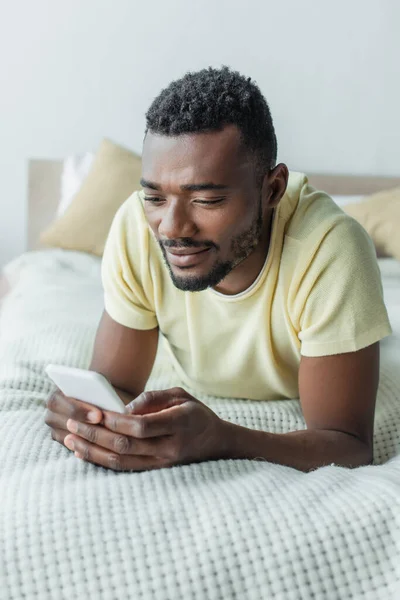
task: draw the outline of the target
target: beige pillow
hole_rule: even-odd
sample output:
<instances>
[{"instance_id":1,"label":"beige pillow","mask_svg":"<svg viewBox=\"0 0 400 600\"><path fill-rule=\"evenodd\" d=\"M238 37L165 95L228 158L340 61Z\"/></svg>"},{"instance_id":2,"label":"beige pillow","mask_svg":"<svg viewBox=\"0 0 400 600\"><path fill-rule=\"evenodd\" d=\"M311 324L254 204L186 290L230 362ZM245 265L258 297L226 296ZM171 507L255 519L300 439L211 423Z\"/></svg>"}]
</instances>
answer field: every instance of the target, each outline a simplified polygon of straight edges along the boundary
<instances>
[{"instance_id":1,"label":"beige pillow","mask_svg":"<svg viewBox=\"0 0 400 600\"><path fill-rule=\"evenodd\" d=\"M105 138L97 151L90 170L80 189L63 215L52 223L40 236L41 245L86 252L101 256L103 252L105 243L114 215L121 204L136 190L140 189L141 165L141 157Z\"/></svg>"},{"instance_id":2,"label":"beige pillow","mask_svg":"<svg viewBox=\"0 0 400 600\"><path fill-rule=\"evenodd\" d=\"M378 256L392 256L400 261L400 187L396 187L388 190L381 191L370 196L364 201L360 203L347 205L342 207L344 211L359 222L369 234L375 245Z\"/></svg>"}]
</instances>

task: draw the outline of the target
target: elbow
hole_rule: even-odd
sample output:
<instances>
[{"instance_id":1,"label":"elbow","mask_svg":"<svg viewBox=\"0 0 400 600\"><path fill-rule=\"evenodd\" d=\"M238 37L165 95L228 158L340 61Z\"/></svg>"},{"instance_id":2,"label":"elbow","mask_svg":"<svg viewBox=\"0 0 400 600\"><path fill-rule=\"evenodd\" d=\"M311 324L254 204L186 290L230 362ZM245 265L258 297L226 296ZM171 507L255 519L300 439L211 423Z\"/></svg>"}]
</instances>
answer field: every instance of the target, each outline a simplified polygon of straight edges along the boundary
<instances>
[{"instance_id":1,"label":"elbow","mask_svg":"<svg viewBox=\"0 0 400 600\"><path fill-rule=\"evenodd\" d=\"M362 438L354 436L354 439L358 441L358 446L354 453L355 463L356 461L355 467L362 466L368 466L373 464L373 438L369 439Z\"/></svg>"},{"instance_id":2,"label":"elbow","mask_svg":"<svg viewBox=\"0 0 400 600\"><path fill-rule=\"evenodd\" d=\"M347 432L335 430L330 432L334 437L330 439L331 444L330 451L333 460L324 464L354 469L359 467L372 465L374 460L373 453L373 440L369 441Z\"/></svg>"},{"instance_id":3,"label":"elbow","mask_svg":"<svg viewBox=\"0 0 400 600\"><path fill-rule=\"evenodd\" d=\"M356 448L352 447L348 460L344 460L342 464L338 463L337 462L337 466L341 466L349 468L355 468L372 465L374 460L373 453L373 449L372 444L365 443L364 441L358 439L358 443Z\"/></svg>"},{"instance_id":4,"label":"elbow","mask_svg":"<svg viewBox=\"0 0 400 600\"><path fill-rule=\"evenodd\" d=\"M372 447L366 444L363 444L363 450L361 451L360 462L359 466L365 466L372 465L374 460Z\"/></svg>"}]
</instances>

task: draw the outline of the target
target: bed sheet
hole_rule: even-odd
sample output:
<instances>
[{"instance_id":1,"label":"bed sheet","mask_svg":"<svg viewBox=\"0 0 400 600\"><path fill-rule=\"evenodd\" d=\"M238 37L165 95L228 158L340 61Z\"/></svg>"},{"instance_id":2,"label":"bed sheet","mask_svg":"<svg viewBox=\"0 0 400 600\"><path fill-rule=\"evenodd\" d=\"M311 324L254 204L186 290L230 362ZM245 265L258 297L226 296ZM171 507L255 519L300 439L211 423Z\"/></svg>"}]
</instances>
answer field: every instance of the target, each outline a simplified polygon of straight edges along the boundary
<instances>
[{"instance_id":1,"label":"bed sheet","mask_svg":"<svg viewBox=\"0 0 400 600\"><path fill-rule=\"evenodd\" d=\"M381 377L375 423L375 465L352 470L330 465L307 474L265 461L219 460L141 473L118 473L77 460L67 449L52 441L44 420L45 403L52 386L43 372L47 362L62 362L73 366L88 367L96 329L103 308L99 258L60 249L27 253L6 267L6 273L11 285L0 314L0 598L5 600L66 598L73 596L115 600L128 595L138 600L321 599L398 599L400 593L400 264L390 259L380 259L386 301L395 335L382 341ZM306 427L298 400L263 402L198 396L223 418L247 427L280 433ZM156 362L146 389L161 389L181 384L170 366L160 342Z\"/></svg>"}]
</instances>

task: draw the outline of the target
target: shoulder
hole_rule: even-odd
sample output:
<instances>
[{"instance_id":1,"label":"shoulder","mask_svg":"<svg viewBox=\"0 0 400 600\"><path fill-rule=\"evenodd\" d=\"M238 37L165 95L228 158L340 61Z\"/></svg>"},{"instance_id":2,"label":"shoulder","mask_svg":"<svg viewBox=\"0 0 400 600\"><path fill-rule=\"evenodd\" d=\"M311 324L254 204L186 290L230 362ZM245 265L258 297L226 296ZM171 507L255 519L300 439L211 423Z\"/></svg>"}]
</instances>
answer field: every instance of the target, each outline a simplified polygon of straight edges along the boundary
<instances>
[{"instance_id":1,"label":"shoulder","mask_svg":"<svg viewBox=\"0 0 400 600\"><path fill-rule=\"evenodd\" d=\"M147 227L147 222L144 211L142 195L140 191L135 191L122 203L116 212L113 221L115 223L121 228L136 228Z\"/></svg>"},{"instance_id":2,"label":"shoulder","mask_svg":"<svg viewBox=\"0 0 400 600\"><path fill-rule=\"evenodd\" d=\"M121 246L129 253L133 253L132 256L136 256L144 251L148 251L151 243L148 223L144 210L141 192L136 191L121 204L114 216L108 235L106 246L110 247Z\"/></svg>"},{"instance_id":3,"label":"shoulder","mask_svg":"<svg viewBox=\"0 0 400 600\"><path fill-rule=\"evenodd\" d=\"M286 223L285 232L285 243L289 246L296 246L299 260L305 259L309 260L317 253L322 250L329 254L335 255L358 254L360 250L370 253L376 258L373 242L363 227L354 219L342 211L327 193L316 189L309 184L307 179L304 175L302 180L297 176L298 184L297 201L295 207Z\"/></svg>"}]
</instances>

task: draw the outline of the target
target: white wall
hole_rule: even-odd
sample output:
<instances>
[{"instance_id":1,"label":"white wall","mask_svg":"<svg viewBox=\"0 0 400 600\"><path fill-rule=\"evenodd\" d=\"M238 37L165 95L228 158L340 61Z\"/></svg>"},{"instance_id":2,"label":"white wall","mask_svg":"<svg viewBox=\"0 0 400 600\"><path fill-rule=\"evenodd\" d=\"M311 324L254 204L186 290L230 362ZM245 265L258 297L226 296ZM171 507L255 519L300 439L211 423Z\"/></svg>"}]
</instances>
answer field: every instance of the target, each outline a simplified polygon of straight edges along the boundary
<instances>
[{"instance_id":1,"label":"white wall","mask_svg":"<svg viewBox=\"0 0 400 600\"><path fill-rule=\"evenodd\" d=\"M293 169L364 174L399 175L400 155L400 94L399 71L400 45L400 9L398 0L267 0L165 0L142 2L131 0L0 0L0 265L25 249L27 157L54 158L95 148L104 135L137 151L141 150L144 126L144 114L153 97L172 80L191 70L226 64L256 79L269 102L278 134L279 157Z\"/></svg>"}]
</instances>

